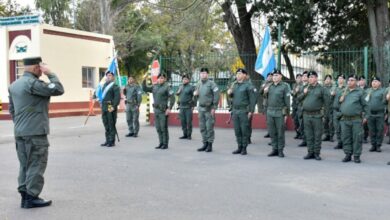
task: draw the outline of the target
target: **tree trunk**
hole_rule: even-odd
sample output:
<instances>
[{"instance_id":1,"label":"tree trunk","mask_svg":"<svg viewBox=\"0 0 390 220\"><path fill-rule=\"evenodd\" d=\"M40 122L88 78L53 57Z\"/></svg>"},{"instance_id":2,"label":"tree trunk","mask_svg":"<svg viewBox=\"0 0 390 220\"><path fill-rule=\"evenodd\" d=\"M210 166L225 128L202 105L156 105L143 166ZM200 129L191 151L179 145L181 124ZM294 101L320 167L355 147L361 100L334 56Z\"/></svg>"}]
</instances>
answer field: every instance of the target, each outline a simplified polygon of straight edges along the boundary
<instances>
[{"instance_id":1,"label":"tree trunk","mask_svg":"<svg viewBox=\"0 0 390 220\"><path fill-rule=\"evenodd\" d=\"M290 59L288 55L288 51L286 51L285 46L286 45L282 45L281 48L281 52L286 63L287 68L289 73L289 79L292 83L293 80L295 80L294 70Z\"/></svg>"}]
</instances>

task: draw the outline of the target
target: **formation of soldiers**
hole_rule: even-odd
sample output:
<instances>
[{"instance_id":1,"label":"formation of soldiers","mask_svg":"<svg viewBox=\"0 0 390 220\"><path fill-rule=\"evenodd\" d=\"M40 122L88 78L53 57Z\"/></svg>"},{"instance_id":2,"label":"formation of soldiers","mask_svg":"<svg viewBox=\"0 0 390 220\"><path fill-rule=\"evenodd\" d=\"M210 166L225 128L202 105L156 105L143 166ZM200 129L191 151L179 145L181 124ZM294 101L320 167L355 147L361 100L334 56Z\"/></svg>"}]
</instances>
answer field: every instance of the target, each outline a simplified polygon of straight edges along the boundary
<instances>
[{"instance_id":1,"label":"formation of soldiers","mask_svg":"<svg viewBox=\"0 0 390 220\"><path fill-rule=\"evenodd\" d=\"M261 100L264 104L260 110L266 115L268 132L271 139L272 150L267 156L284 158L286 120L290 113L290 104L292 99L292 114L296 132L296 138L304 141L298 146L307 146L307 154L304 159L321 160L321 141L332 141L335 134L338 142L334 149L343 149L345 154L343 162L353 161L359 164L362 151L362 143L370 136L371 145L370 152L380 152L384 136L385 120L388 125L390 120L386 113L390 106L390 87L386 89L381 87L381 78L372 77L371 87L367 88L365 78L351 75L347 78L341 74L337 76L337 83L332 83L332 76L327 75L322 86L318 81L318 74L314 71L304 72L296 76L296 81L291 90L289 84L282 81L282 73L276 70L269 74L258 91L252 83L245 69L236 70L236 79L228 88L227 93L233 121L237 147L232 153L246 155L248 146L251 142L252 120L257 100ZM49 120L48 109L50 97L62 95L64 91L63 86L56 75L43 63L41 57L24 58L25 73L9 87L9 109L15 126L14 130L17 154L20 164L18 183L18 191L21 196L21 208L48 207L53 202L39 197L44 184L44 174L48 158L48 146ZM168 118L175 102L175 95L177 95L183 134L180 139L192 140L192 119L194 107L198 105L199 124L203 145L197 151L213 152L215 113L218 107L220 92L217 84L208 78L208 69L203 67L200 71L200 80L195 87L190 84L191 77L183 75L182 84L175 94L163 74L158 75L157 84L150 86L143 79L142 88L137 84L133 77L129 77L128 83L123 91L126 98L126 117L129 129L128 137L138 137L139 129L139 110L142 100L142 90L153 94L154 103L155 125L159 139L159 144L155 149L168 149L169 140L168 125ZM106 75L106 81L97 96L101 105L106 141L100 146L111 147L115 146L115 134L119 139L115 126L117 118L117 107L120 101L120 89L115 83L115 74L108 71ZM38 79L44 73L50 80L49 84Z\"/></svg>"}]
</instances>

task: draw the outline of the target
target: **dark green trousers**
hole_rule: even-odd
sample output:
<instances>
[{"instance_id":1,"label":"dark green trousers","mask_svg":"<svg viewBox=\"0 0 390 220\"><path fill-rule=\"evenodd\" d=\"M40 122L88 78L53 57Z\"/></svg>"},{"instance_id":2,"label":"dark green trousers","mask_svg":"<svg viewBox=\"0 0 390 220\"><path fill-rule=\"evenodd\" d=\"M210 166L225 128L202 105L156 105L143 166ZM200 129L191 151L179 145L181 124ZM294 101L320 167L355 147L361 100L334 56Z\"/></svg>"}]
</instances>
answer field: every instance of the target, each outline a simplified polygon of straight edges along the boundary
<instances>
[{"instance_id":1,"label":"dark green trousers","mask_svg":"<svg viewBox=\"0 0 390 220\"><path fill-rule=\"evenodd\" d=\"M48 151L49 143L46 135L38 135L40 136L35 136L15 137L17 155L19 160L20 168L19 166L18 189L19 192L26 192L33 196L38 196L41 192L44 185L44 173L46 169L48 158Z\"/></svg>"},{"instance_id":2,"label":"dark green trousers","mask_svg":"<svg viewBox=\"0 0 390 220\"><path fill-rule=\"evenodd\" d=\"M325 136L329 136L329 137L333 138L335 132L334 131L333 115L333 111L331 109L324 117L324 121L323 126L324 124L324 132Z\"/></svg>"},{"instance_id":3,"label":"dark green trousers","mask_svg":"<svg viewBox=\"0 0 390 220\"><path fill-rule=\"evenodd\" d=\"M341 130L341 125L340 118L341 112L337 111L338 110L333 110L333 123L334 131L336 135L336 138L338 143L342 143Z\"/></svg>"},{"instance_id":4,"label":"dark green trousers","mask_svg":"<svg viewBox=\"0 0 390 220\"><path fill-rule=\"evenodd\" d=\"M245 147L248 145L249 136L250 132L249 125L248 112L237 110L233 110L233 114L232 118L234 123L234 130L238 146Z\"/></svg>"},{"instance_id":5,"label":"dark green trousers","mask_svg":"<svg viewBox=\"0 0 390 220\"><path fill-rule=\"evenodd\" d=\"M139 130L139 109L132 106L128 104L126 106L126 118L128 126L129 132L132 133L138 134Z\"/></svg>"},{"instance_id":6,"label":"dark green trousers","mask_svg":"<svg viewBox=\"0 0 390 220\"><path fill-rule=\"evenodd\" d=\"M360 156L362 151L362 142L363 134L362 121L361 119L358 119L354 120L341 120L341 131L342 137L343 149L346 155L347 154L356 156Z\"/></svg>"},{"instance_id":7,"label":"dark green trousers","mask_svg":"<svg viewBox=\"0 0 390 220\"><path fill-rule=\"evenodd\" d=\"M213 114L212 116L211 111L199 111L199 124L200 130L202 137L202 142L204 143L206 142L213 143L214 141L215 136L214 127L215 120Z\"/></svg>"},{"instance_id":8,"label":"dark green trousers","mask_svg":"<svg viewBox=\"0 0 390 220\"><path fill-rule=\"evenodd\" d=\"M373 115L368 118L368 124L370 135L371 144L374 146L381 145L383 141L384 135L384 114L379 114L377 115Z\"/></svg>"},{"instance_id":9,"label":"dark green trousers","mask_svg":"<svg viewBox=\"0 0 390 220\"><path fill-rule=\"evenodd\" d=\"M160 144L168 145L169 141L168 122L168 116L164 114L166 113L155 109L154 113L155 117L155 125L157 133L158 133L159 141Z\"/></svg>"},{"instance_id":10,"label":"dark green trousers","mask_svg":"<svg viewBox=\"0 0 390 220\"><path fill-rule=\"evenodd\" d=\"M192 118L193 112L192 108L180 108L180 110L179 114L182 128L183 134L185 136L191 136L192 134L192 126L193 128L192 122Z\"/></svg>"},{"instance_id":11,"label":"dark green trousers","mask_svg":"<svg viewBox=\"0 0 390 220\"><path fill-rule=\"evenodd\" d=\"M116 132L115 127L117 119L117 111L110 112L106 111L103 111L102 114L102 120L105 128L105 132L106 142L115 143L115 138Z\"/></svg>"},{"instance_id":12,"label":"dark green trousers","mask_svg":"<svg viewBox=\"0 0 390 220\"><path fill-rule=\"evenodd\" d=\"M275 112L275 110L267 110L267 126L269 134L270 134L272 146L273 150L283 150L285 146L285 128L284 115L283 117L281 109L280 112Z\"/></svg>"},{"instance_id":13,"label":"dark green trousers","mask_svg":"<svg viewBox=\"0 0 390 220\"><path fill-rule=\"evenodd\" d=\"M308 115L304 113L303 118L304 116L303 122L304 120L305 134L308 149L308 153L315 154L320 154L322 138L323 124L321 115Z\"/></svg>"}]
</instances>

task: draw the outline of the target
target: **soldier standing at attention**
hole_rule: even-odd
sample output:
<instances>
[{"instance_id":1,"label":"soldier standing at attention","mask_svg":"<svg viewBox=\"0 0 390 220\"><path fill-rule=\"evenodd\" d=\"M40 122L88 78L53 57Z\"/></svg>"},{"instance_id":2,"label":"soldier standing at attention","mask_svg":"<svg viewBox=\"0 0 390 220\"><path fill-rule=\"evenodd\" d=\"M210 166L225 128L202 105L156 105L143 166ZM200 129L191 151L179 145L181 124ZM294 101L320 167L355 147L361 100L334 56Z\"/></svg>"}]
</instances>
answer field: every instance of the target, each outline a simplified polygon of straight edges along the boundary
<instances>
[{"instance_id":1,"label":"soldier standing at attention","mask_svg":"<svg viewBox=\"0 0 390 220\"><path fill-rule=\"evenodd\" d=\"M361 163L360 157L362 150L362 123L366 123L369 116L367 103L365 99L365 94L363 90L357 86L357 79L358 79L356 75L352 75L348 77L347 88L343 92L339 99L340 111L342 116L341 119L341 131L343 143L343 147L345 155L346 155L342 162L347 162L351 161L351 156L354 155L354 163Z\"/></svg>"},{"instance_id":2,"label":"soldier standing at attention","mask_svg":"<svg viewBox=\"0 0 390 220\"><path fill-rule=\"evenodd\" d=\"M201 68L200 73L200 81L197 85L194 94L195 98L197 98L199 102L198 113L199 111L199 124L200 130L202 137L203 146L197 150L199 151L212 152L212 146L214 141L215 135L214 130L215 116L215 112L218 106L219 98L219 90L217 85L212 81L208 79L208 73L209 73L207 68Z\"/></svg>"},{"instance_id":3,"label":"soldier standing at attention","mask_svg":"<svg viewBox=\"0 0 390 220\"><path fill-rule=\"evenodd\" d=\"M250 78L249 74L246 73L246 75L245 79L249 84L254 94L255 98L256 101L258 98L258 94L257 90L253 84ZM253 111L251 115L250 113L249 120L249 131L248 140L248 144L252 144L251 138L252 134L252 129L253 113L254 113ZM254 109L256 105L257 104L255 104Z\"/></svg>"},{"instance_id":4,"label":"soldier standing at attention","mask_svg":"<svg viewBox=\"0 0 390 220\"><path fill-rule=\"evenodd\" d=\"M178 105L180 110L179 114L183 133L183 136L178 139L187 139L191 140L192 132L192 122L194 103L193 98L193 94L195 90L195 87L190 84L190 77L187 75L183 75L182 78L182 82L183 84L181 85L176 93L177 96L178 94Z\"/></svg>"},{"instance_id":5,"label":"soldier standing at attention","mask_svg":"<svg viewBox=\"0 0 390 220\"><path fill-rule=\"evenodd\" d=\"M265 88L266 89L268 90L269 86L273 83L273 74L272 72L268 74L266 79L262 84L259 91L260 96L262 96L263 104L262 103L263 108L262 111L264 114L267 121L267 96L264 92ZM263 137L265 138L269 138L270 136L270 134L268 133Z\"/></svg>"},{"instance_id":6,"label":"soldier standing at attention","mask_svg":"<svg viewBox=\"0 0 390 220\"><path fill-rule=\"evenodd\" d=\"M318 82L318 74L314 71L310 71L308 74L309 80L309 84L304 88L303 93L299 95L298 99L302 100L302 104L305 132L305 136L307 141L308 149L308 154L303 159L312 159L321 160L320 154L321 146L321 142L323 127L322 119L323 113L327 114L329 101L329 96L325 88L321 86ZM321 111L324 110L324 112Z\"/></svg>"},{"instance_id":7,"label":"soldier standing at attention","mask_svg":"<svg viewBox=\"0 0 390 220\"><path fill-rule=\"evenodd\" d=\"M334 87L332 80L332 76L330 75L326 75L325 77L324 86L323 86L326 90L329 97L328 101L330 102L325 104L329 107L329 111L326 112L328 113L324 115L324 131L325 137L321 140L324 141L329 141L333 142L334 131L333 126L333 110L331 104L332 106L333 100L331 94L332 90Z\"/></svg>"},{"instance_id":8,"label":"soldier standing at attention","mask_svg":"<svg viewBox=\"0 0 390 220\"><path fill-rule=\"evenodd\" d=\"M136 83L134 78L131 75L128 79L128 83L125 87L123 92L126 98L126 117L129 130L129 133L125 136L128 137L136 137L138 136L139 128L139 110L142 100L142 94L141 87Z\"/></svg>"},{"instance_id":9,"label":"soldier standing at attention","mask_svg":"<svg viewBox=\"0 0 390 220\"><path fill-rule=\"evenodd\" d=\"M269 87L264 89L264 92L267 96L267 126L269 133L271 137L272 152L268 156L270 157L275 156L284 157L283 150L285 146L285 121L289 113L290 105L290 88L288 84L282 81L282 75L280 71L276 70L273 73L273 83Z\"/></svg>"},{"instance_id":10,"label":"soldier standing at attention","mask_svg":"<svg viewBox=\"0 0 390 220\"><path fill-rule=\"evenodd\" d=\"M386 97L385 90L381 86L381 82L379 77L372 77L371 88L367 89L365 98L370 109L370 113L368 119L368 123L370 134L370 138L372 147L368 150L371 152L381 152L381 145L383 141L384 133L384 124L386 105L384 101Z\"/></svg>"},{"instance_id":11,"label":"soldier standing at attention","mask_svg":"<svg viewBox=\"0 0 390 220\"><path fill-rule=\"evenodd\" d=\"M291 93L293 98L292 101L292 115L294 123L294 128L296 132L296 137L295 135L294 139L298 139L301 135L299 132L299 125L298 108L298 102L297 97L299 89L302 83L302 74L297 74L296 77L295 82L293 85L293 87Z\"/></svg>"},{"instance_id":12,"label":"soldier standing at attention","mask_svg":"<svg viewBox=\"0 0 390 220\"><path fill-rule=\"evenodd\" d=\"M234 125L234 129L237 143L239 148L232 153L246 155L247 151L246 149L248 145L250 132L249 128L250 119L254 111L255 106L256 102L256 90L246 78L247 74L246 70L239 68L236 72L237 80L235 84L234 82L233 88L229 89L227 92L230 97L232 97L232 109Z\"/></svg>"},{"instance_id":13,"label":"soldier standing at attention","mask_svg":"<svg viewBox=\"0 0 390 220\"><path fill-rule=\"evenodd\" d=\"M100 145L103 146L111 147L115 146L115 136L117 133L116 127L117 115L117 107L120 102L120 89L115 83L115 77L113 73L107 70L106 75L106 81L102 89L103 93L101 99L102 119L105 129L105 135L106 139L105 143Z\"/></svg>"},{"instance_id":14,"label":"soldier standing at attention","mask_svg":"<svg viewBox=\"0 0 390 220\"><path fill-rule=\"evenodd\" d=\"M304 130L303 114L302 103L303 105L302 100L298 100L298 112L297 110L299 121L299 132L301 135L302 142L297 146L299 147L303 147L307 146L307 143ZM304 88L307 86L308 82L308 71L304 71L302 74L302 83L299 88L297 94L298 96L303 93Z\"/></svg>"},{"instance_id":15,"label":"soldier standing at attention","mask_svg":"<svg viewBox=\"0 0 390 220\"><path fill-rule=\"evenodd\" d=\"M368 89L368 88L366 80L364 76L360 76L359 79L358 85L366 94ZM364 123L366 124L363 124L364 134L363 139L363 143L368 143L369 130L368 123Z\"/></svg>"},{"instance_id":16,"label":"soldier standing at attention","mask_svg":"<svg viewBox=\"0 0 390 220\"><path fill-rule=\"evenodd\" d=\"M49 133L49 120L48 109L51 96L58 96L63 94L64 90L63 86L55 74L50 71L47 66L41 63L42 61L41 57L34 57L32 58L26 58L23 60L25 71L21 77L11 84L9 91L9 109L14 125L14 134L15 138L17 155L19 160L19 165L18 190L21 195L21 208L28 208L43 207L51 205L52 201L47 201L38 197L42 190L44 183L44 174L47 164L49 143L47 137ZM38 79L44 73L50 81L50 84Z\"/></svg>"},{"instance_id":17,"label":"soldier standing at attention","mask_svg":"<svg viewBox=\"0 0 390 220\"><path fill-rule=\"evenodd\" d=\"M143 81L142 87L145 92L152 92L154 101L153 105L155 120L154 122L159 139L159 145L155 149L168 149L169 138L168 127L168 117L171 110L173 106L175 101L175 97L173 92L170 87L166 81L166 76L160 73L157 80L157 84L150 86L146 85L146 74Z\"/></svg>"},{"instance_id":18,"label":"soldier standing at attention","mask_svg":"<svg viewBox=\"0 0 390 220\"><path fill-rule=\"evenodd\" d=\"M337 140L337 145L333 148L336 149L342 149L343 145L341 135L341 125L340 121L341 117L341 113L339 107L339 99L343 92L346 90L345 85L345 77L343 74L339 74L337 78L337 87L334 87L331 92L331 96L333 101L332 105L333 113L333 124Z\"/></svg>"}]
</instances>

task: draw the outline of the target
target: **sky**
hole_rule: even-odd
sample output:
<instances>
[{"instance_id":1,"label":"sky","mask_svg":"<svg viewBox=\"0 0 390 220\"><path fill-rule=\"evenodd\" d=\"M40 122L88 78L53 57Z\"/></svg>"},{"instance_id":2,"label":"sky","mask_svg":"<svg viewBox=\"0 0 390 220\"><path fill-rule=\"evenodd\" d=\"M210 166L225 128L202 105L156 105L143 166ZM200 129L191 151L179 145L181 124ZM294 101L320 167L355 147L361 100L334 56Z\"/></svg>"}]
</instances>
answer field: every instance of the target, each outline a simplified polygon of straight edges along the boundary
<instances>
[{"instance_id":1,"label":"sky","mask_svg":"<svg viewBox=\"0 0 390 220\"><path fill-rule=\"evenodd\" d=\"M35 9L35 5L34 0L15 0L19 5L23 6L27 6L27 5L31 7L29 8Z\"/></svg>"}]
</instances>

